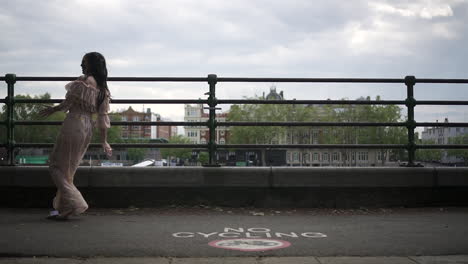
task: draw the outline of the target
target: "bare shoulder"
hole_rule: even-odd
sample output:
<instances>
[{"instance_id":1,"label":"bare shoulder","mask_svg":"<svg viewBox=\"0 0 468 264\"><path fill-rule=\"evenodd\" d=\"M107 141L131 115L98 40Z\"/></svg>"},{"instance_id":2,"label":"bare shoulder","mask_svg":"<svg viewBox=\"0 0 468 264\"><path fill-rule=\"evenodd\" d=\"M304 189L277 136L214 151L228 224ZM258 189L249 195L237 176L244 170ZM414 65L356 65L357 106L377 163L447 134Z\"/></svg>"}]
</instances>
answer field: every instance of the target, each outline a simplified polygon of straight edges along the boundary
<instances>
[{"instance_id":1,"label":"bare shoulder","mask_svg":"<svg viewBox=\"0 0 468 264\"><path fill-rule=\"evenodd\" d=\"M97 83L94 77L92 76L87 76L85 81L88 85L94 87L92 88L97 88Z\"/></svg>"}]
</instances>

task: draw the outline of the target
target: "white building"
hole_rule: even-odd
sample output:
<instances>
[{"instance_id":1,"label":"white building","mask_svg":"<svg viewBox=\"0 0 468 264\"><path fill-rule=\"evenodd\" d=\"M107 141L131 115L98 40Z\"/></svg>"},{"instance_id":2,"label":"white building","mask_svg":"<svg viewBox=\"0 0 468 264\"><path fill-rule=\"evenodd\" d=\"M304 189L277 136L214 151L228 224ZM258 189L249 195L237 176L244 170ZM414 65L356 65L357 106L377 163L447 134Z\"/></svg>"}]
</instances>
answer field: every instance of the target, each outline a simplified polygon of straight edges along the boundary
<instances>
[{"instance_id":1,"label":"white building","mask_svg":"<svg viewBox=\"0 0 468 264\"><path fill-rule=\"evenodd\" d=\"M206 126L185 126L184 128L186 137L189 138L192 144L206 144L209 140L209 128ZM203 104L199 104L195 105L185 104L184 122L207 122L209 119L209 114L204 112L203 108ZM218 144L226 144L226 141L229 136L229 129L225 127L216 127L215 142ZM227 113L222 113L220 114L216 114L216 122L226 122Z\"/></svg>"},{"instance_id":2,"label":"white building","mask_svg":"<svg viewBox=\"0 0 468 264\"><path fill-rule=\"evenodd\" d=\"M380 150L370 149L347 150L339 149L288 149L286 155L287 166L331 166L336 167L347 166L358 167L377 166L388 165L389 159L389 152Z\"/></svg>"},{"instance_id":3,"label":"white building","mask_svg":"<svg viewBox=\"0 0 468 264\"><path fill-rule=\"evenodd\" d=\"M468 134L468 128L464 127L425 127L423 132L421 134L421 138L424 142L429 140L434 142L434 144L450 144L450 139ZM444 150L441 159L441 163L456 163L463 162L463 160L459 158L453 156L449 156ZM448 124L448 118L445 118L444 122ZM438 122L438 120L435 121Z\"/></svg>"}]
</instances>

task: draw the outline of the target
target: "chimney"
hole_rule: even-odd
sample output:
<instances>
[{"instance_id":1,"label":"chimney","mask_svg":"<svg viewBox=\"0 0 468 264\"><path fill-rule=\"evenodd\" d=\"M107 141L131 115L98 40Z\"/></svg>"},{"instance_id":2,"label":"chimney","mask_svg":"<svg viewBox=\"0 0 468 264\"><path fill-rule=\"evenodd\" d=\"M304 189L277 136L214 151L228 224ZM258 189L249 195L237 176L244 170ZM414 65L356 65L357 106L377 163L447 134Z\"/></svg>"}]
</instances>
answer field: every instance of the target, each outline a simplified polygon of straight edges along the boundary
<instances>
[{"instance_id":1,"label":"chimney","mask_svg":"<svg viewBox=\"0 0 468 264\"><path fill-rule=\"evenodd\" d=\"M447 123L448 123L448 118L445 118L444 122Z\"/></svg>"}]
</instances>

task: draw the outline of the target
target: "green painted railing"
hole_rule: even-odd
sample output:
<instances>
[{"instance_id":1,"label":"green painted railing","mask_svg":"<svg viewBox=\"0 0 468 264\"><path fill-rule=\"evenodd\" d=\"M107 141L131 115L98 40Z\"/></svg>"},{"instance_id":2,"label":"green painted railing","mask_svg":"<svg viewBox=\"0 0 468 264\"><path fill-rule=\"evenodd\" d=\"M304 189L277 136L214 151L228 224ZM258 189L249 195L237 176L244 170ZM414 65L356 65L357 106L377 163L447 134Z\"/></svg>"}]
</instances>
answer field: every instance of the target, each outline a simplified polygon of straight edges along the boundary
<instances>
[{"instance_id":1,"label":"green painted railing","mask_svg":"<svg viewBox=\"0 0 468 264\"><path fill-rule=\"evenodd\" d=\"M207 122L112 122L111 125L172 126L207 126L209 130L209 144L180 144L146 143L135 144L129 143L111 144L115 148L123 147L140 148L187 148L208 149L209 155L209 162L206 166L219 166L215 159L215 153L217 149L241 148L263 148L267 149L278 148L306 148L385 149L406 149L408 153L408 167L415 166L415 150L420 149L468 149L468 144L420 145L416 144L414 136L415 127L468 127L468 123L448 123L416 122L414 118L414 108L418 105L468 105L468 101L451 101L435 100L417 101L414 97L414 87L417 83L468 84L468 79L418 79L413 76L407 76L403 79L355 78L240 78L218 77L214 73L204 77L112 77L107 80L111 82L207 82L209 86L208 98L204 100L178 99L165 100L157 99L131 99L111 100L113 104L141 103L146 104L208 104L209 118ZM241 126L355 126L361 127L394 126L406 127L408 131L408 144L284 144L280 145L266 144L257 145L247 144L215 144L215 129L220 126L224 127ZM346 104L359 105L406 105L408 116L406 122L397 122L393 123L385 122L217 122L216 115L217 106L221 104L333 104L342 105ZM407 90L407 100L380 100L376 101L370 100L363 101L359 100L245 100L231 99L225 100L216 98L216 84L222 82L272 82L277 83L281 82L298 83L400 83L405 85ZM61 121L15 121L13 113L15 104L22 103L58 103L62 100L54 99L47 100L41 99L14 99L14 84L19 81L73 81L75 77L21 77L14 74L6 74L5 77L0 77L0 81L6 81L8 90L6 99L0 101L6 105L6 120L0 124L6 126L7 136L6 144L0 144L0 147L6 147L8 155L8 165L14 165L14 149L21 147L53 147L51 143L15 143L14 136L14 126L19 125L61 125ZM99 144L91 144L90 147L99 147Z\"/></svg>"}]
</instances>

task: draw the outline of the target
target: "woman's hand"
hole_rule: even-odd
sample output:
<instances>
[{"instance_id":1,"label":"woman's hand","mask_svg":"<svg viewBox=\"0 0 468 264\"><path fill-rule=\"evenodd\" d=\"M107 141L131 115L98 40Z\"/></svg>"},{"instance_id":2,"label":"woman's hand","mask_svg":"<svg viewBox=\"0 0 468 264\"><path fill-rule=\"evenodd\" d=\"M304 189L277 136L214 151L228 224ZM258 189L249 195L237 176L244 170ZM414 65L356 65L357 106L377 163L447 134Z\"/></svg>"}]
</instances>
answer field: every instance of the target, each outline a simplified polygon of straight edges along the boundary
<instances>
[{"instance_id":1,"label":"woman's hand","mask_svg":"<svg viewBox=\"0 0 468 264\"><path fill-rule=\"evenodd\" d=\"M109 159L112 155L112 149L108 143L107 142L103 142L105 143L102 143L103 150L106 154Z\"/></svg>"},{"instance_id":2,"label":"woman's hand","mask_svg":"<svg viewBox=\"0 0 468 264\"><path fill-rule=\"evenodd\" d=\"M46 108L42 109L39 113L40 116L43 117L47 117L56 112L57 110L55 108L50 106L46 106Z\"/></svg>"}]
</instances>

